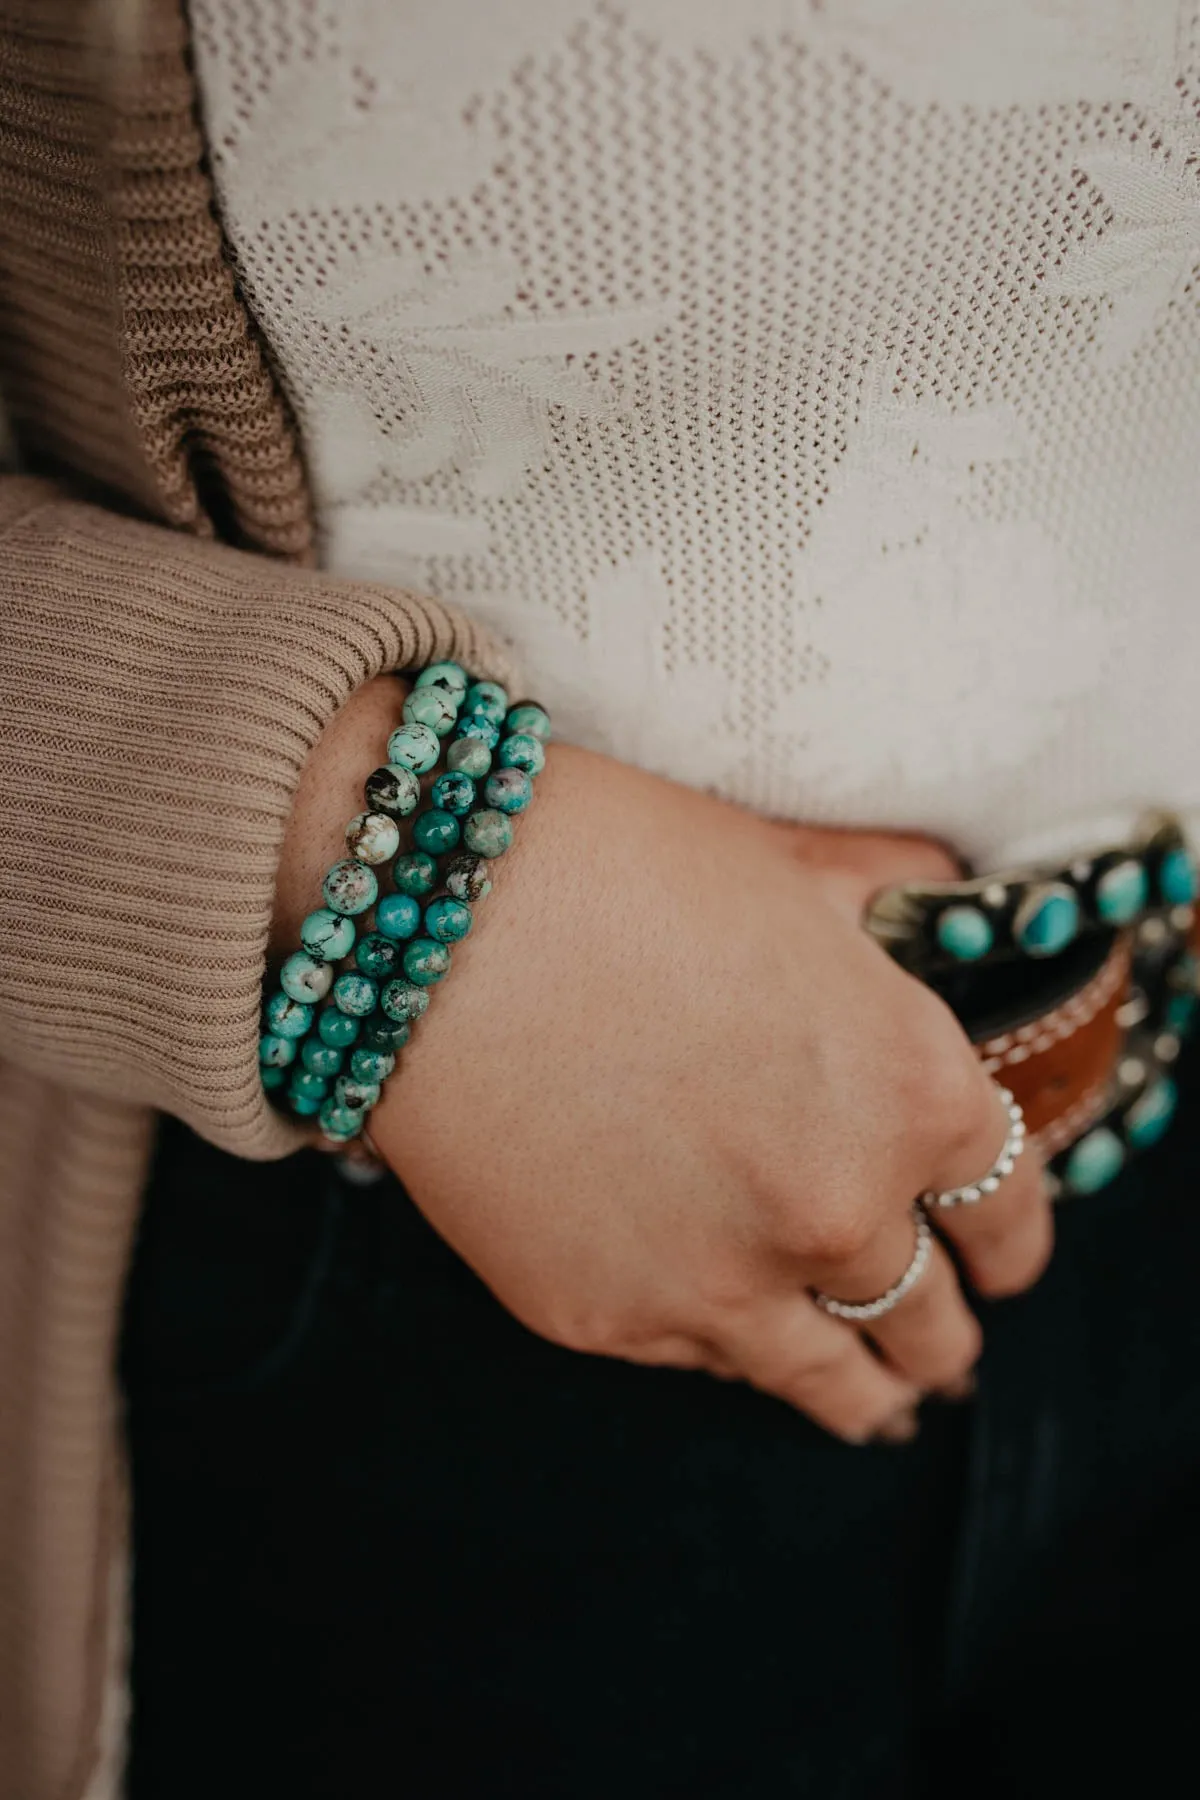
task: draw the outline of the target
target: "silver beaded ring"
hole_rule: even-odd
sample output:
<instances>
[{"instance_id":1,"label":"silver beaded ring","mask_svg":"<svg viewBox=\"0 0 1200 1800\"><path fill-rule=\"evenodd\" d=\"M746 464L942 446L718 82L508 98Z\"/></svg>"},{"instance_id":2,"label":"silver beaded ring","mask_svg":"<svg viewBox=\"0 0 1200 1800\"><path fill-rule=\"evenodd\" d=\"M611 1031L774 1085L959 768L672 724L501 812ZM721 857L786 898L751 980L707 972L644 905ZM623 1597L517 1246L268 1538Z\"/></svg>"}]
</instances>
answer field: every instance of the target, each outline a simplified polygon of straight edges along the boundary
<instances>
[{"instance_id":1,"label":"silver beaded ring","mask_svg":"<svg viewBox=\"0 0 1200 1800\"><path fill-rule=\"evenodd\" d=\"M916 1230L916 1243L911 1261L897 1282L882 1295L872 1300L861 1302L845 1302L819 1291L814 1292L813 1297L818 1307L830 1316L853 1323L869 1323L885 1316L915 1287L925 1273L929 1263L932 1249L932 1230L921 1207L914 1207L912 1215Z\"/></svg>"},{"instance_id":2,"label":"silver beaded ring","mask_svg":"<svg viewBox=\"0 0 1200 1800\"><path fill-rule=\"evenodd\" d=\"M963 1205L972 1205L996 1191L1013 1170L1017 1159L1024 1150L1027 1132L1022 1108L1008 1089L998 1088L998 1094L1008 1116L1008 1131L1002 1148L994 1163L984 1176L975 1182L940 1192L927 1191L921 1198L921 1206L946 1210Z\"/></svg>"}]
</instances>

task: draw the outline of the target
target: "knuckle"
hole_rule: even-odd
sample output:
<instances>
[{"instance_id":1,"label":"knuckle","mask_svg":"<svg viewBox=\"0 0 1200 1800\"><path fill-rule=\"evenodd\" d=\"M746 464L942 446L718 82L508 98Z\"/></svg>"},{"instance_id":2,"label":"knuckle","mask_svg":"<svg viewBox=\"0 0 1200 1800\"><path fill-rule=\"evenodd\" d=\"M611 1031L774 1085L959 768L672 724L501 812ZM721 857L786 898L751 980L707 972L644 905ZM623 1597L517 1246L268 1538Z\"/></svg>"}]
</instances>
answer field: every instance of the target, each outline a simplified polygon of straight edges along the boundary
<instances>
[{"instance_id":1,"label":"knuckle","mask_svg":"<svg viewBox=\"0 0 1200 1800\"><path fill-rule=\"evenodd\" d=\"M847 1197L837 1203L823 1206L808 1219L801 1248L806 1259L820 1267L850 1264L861 1258L875 1234L877 1223L871 1211L861 1203Z\"/></svg>"}]
</instances>

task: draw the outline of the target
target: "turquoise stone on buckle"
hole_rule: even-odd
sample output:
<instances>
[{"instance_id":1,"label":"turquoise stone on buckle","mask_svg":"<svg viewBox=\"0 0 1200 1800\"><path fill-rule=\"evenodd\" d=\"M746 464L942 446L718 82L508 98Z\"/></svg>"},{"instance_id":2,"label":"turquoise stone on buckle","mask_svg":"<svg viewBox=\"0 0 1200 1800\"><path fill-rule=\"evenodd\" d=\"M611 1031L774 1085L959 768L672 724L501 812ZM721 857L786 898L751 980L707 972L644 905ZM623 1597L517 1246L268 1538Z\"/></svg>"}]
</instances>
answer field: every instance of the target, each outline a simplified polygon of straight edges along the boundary
<instances>
[{"instance_id":1,"label":"turquoise stone on buckle","mask_svg":"<svg viewBox=\"0 0 1200 1800\"><path fill-rule=\"evenodd\" d=\"M1019 907L1013 922L1013 937L1029 957L1040 958L1059 954L1071 944L1078 934L1080 923L1079 901L1072 889L1061 883L1049 883L1032 890Z\"/></svg>"}]
</instances>

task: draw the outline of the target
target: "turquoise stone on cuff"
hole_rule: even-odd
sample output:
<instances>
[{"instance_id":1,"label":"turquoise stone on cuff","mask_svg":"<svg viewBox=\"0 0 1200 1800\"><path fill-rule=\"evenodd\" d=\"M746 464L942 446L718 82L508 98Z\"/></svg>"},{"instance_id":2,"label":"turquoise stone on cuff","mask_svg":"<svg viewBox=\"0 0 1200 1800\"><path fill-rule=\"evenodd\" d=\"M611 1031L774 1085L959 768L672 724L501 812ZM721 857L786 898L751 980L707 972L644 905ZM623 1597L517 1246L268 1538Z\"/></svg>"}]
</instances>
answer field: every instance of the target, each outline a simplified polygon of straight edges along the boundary
<instances>
[{"instance_id":1,"label":"turquoise stone on cuff","mask_svg":"<svg viewBox=\"0 0 1200 1800\"><path fill-rule=\"evenodd\" d=\"M478 737L457 737L447 748L446 756L447 768L451 772L464 774L474 780L482 779L490 770L492 759L492 749Z\"/></svg>"},{"instance_id":2,"label":"turquoise stone on cuff","mask_svg":"<svg viewBox=\"0 0 1200 1800\"><path fill-rule=\"evenodd\" d=\"M264 1067L285 1068L295 1060L297 1047L295 1038L271 1033L266 1033L261 1036L259 1046L259 1060Z\"/></svg>"},{"instance_id":3,"label":"turquoise stone on cuff","mask_svg":"<svg viewBox=\"0 0 1200 1800\"><path fill-rule=\"evenodd\" d=\"M467 689L461 705L464 717L484 720L498 728L503 725L509 706L509 697L504 688L495 683L483 681L472 684Z\"/></svg>"},{"instance_id":4,"label":"turquoise stone on cuff","mask_svg":"<svg viewBox=\"0 0 1200 1800\"><path fill-rule=\"evenodd\" d=\"M351 920L328 909L319 909L307 915L299 928L302 946L313 956L327 962L337 962L346 956L354 945L356 930Z\"/></svg>"},{"instance_id":5,"label":"turquoise stone on cuff","mask_svg":"<svg viewBox=\"0 0 1200 1800\"><path fill-rule=\"evenodd\" d=\"M530 777L521 770L514 767L505 767L494 772L487 779L484 792L487 805L506 814L516 814L524 811L530 803L533 793Z\"/></svg>"},{"instance_id":6,"label":"turquoise stone on cuff","mask_svg":"<svg viewBox=\"0 0 1200 1800\"><path fill-rule=\"evenodd\" d=\"M494 750L500 738L500 727L483 716L467 716L460 719L457 732L457 740L479 741L490 751Z\"/></svg>"},{"instance_id":7,"label":"turquoise stone on cuff","mask_svg":"<svg viewBox=\"0 0 1200 1800\"><path fill-rule=\"evenodd\" d=\"M312 1023L314 1010L312 1006L296 1001L282 991L277 991L267 1002L264 1011L265 1022L269 1032L282 1037L297 1039L306 1035Z\"/></svg>"},{"instance_id":8,"label":"turquoise stone on cuff","mask_svg":"<svg viewBox=\"0 0 1200 1800\"><path fill-rule=\"evenodd\" d=\"M1146 869L1140 861L1129 859L1110 867L1097 881L1095 892L1096 911L1102 920L1116 926L1127 924L1139 914L1148 902L1148 879Z\"/></svg>"},{"instance_id":9,"label":"turquoise stone on cuff","mask_svg":"<svg viewBox=\"0 0 1200 1800\"><path fill-rule=\"evenodd\" d=\"M456 662L445 660L428 666L418 675L414 684L416 688L433 686L442 687L460 702L469 685L469 678L465 670Z\"/></svg>"},{"instance_id":10,"label":"turquoise stone on cuff","mask_svg":"<svg viewBox=\"0 0 1200 1800\"><path fill-rule=\"evenodd\" d=\"M404 969L409 980L421 987L427 987L441 980L449 971L451 960L450 951L446 946L428 938L416 938L406 948L404 954Z\"/></svg>"},{"instance_id":11,"label":"turquoise stone on cuff","mask_svg":"<svg viewBox=\"0 0 1200 1800\"><path fill-rule=\"evenodd\" d=\"M957 960L967 962L975 961L987 954L994 942L994 930L986 915L977 907L966 904L949 906L938 917L936 931L938 943L946 953Z\"/></svg>"},{"instance_id":12,"label":"turquoise stone on cuff","mask_svg":"<svg viewBox=\"0 0 1200 1800\"><path fill-rule=\"evenodd\" d=\"M477 855L464 852L451 859L444 870L444 883L448 893L458 900L473 902L486 897L492 890L492 883L487 860Z\"/></svg>"},{"instance_id":13,"label":"turquoise stone on cuff","mask_svg":"<svg viewBox=\"0 0 1200 1800\"><path fill-rule=\"evenodd\" d=\"M414 851L400 856L393 866L393 880L398 891L408 897L422 898L433 890L437 879L437 866L432 857L423 851Z\"/></svg>"},{"instance_id":14,"label":"turquoise stone on cuff","mask_svg":"<svg viewBox=\"0 0 1200 1800\"><path fill-rule=\"evenodd\" d=\"M359 1021L339 1011L333 1007L328 1007L321 1013L318 1023L318 1034L322 1042L332 1047L343 1048L353 1044L359 1035Z\"/></svg>"},{"instance_id":15,"label":"turquoise stone on cuff","mask_svg":"<svg viewBox=\"0 0 1200 1800\"><path fill-rule=\"evenodd\" d=\"M391 1053L405 1045L409 1040L411 1033L410 1024L405 1020L395 1020L380 1012L363 1022L360 1046L365 1051Z\"/></svg>"},{"instance_id":16,"label":"turquoise stone on cuff","mask_svg":"<svg viewBox=\"0 0 1200 1800\"><path fill-rule=\"evenodd\" d=\"M1125 1114L1124 1125L1126 1136L1131 1146L1138 1150L1144 1150L1155 1144L1164 1136L1174 1117L1178 1102L1178 1091L1174 1080L1168 1076L1162 1076L1153 1082Z\"/></svg>"},{"instance_id":17,"label":"turquoise stone on cuff","mask_svg":"<svg viewBox=\"0 0 1200 1800\"><path fill-rule=\"evenodd\" d=\"M336 913L353 916L368 910L377 898L378 882L373 870L368 866L353 859L335 863L326 876L323 886L323 893L328 906Z\"/></svg>"},{"instance_id":18,"label":"turquoise stone on cuff","mask_svg":"<svg viewBox=\"0 0 1200 1800\"><path fill-rule=\"evenodd\" d=\"M386 896L376 906L375 919L377 930L390 939L397 940L412 936L420 924L420 908L418 902L408 894L400 893Z\"/></svg>"},{"instance_id":19,"label":"turquoise stone on cuff","mask_svg":"<svg viewBox=\"0 0 1200 1800\"><path fill-rule=\"evenodd\" d=\"M340 1105L356 1110L367 1110L378 1102L381 1090L379 1084L358 1082L352 1077L343 1075L337 1078L334 1089L334 1097Z\"/></svg>"},{"instance_id":20,"label":"turquoise stone on cuff","mask_svg":"<svg viewBox=\"0 0 1200 1800\"><path fill-rule=\"evenodd\" d=\"M335 1097L331 1096L320 1107L319 1122L326 1134L336 1139L345 1140L357 1135L362 1130L363 1116L362 1112L340 1106Z\"/></svg>"},{"instance_id":21,"label":"turquoise stone on cuff","mask_svg":"<svg viewBox=\"0 0 1200 1800\"><path fill-rule=\"evenodd\" d=\"M311 1100L317 1104L324 1099L329 1090L327 1080L322 1076L306 1068L299 1068L294 1071L289 1082L288 1092L293 1099L301 1097Z\"/></svg>"},{"instance_id":22,"label":"turquoise stone on cuff","mask_svg":"<svg viewBox=\"0 0 1200 1800\"><path fill-rule=\"evenodd\" d=\"M378 1000L378 985L366 975L353 972L346 972L338 977L333 986L333 998L335 1006L344 1013L355 1018L365 1017L374 1010Z\"/></svg>"},{"instance_id":23,"label":"turquoise stone on cuff","mask_svg":"<svg viewBox=\"0 0 1200 1800\"><path fill-rule=\"evenodd\" d=\"M533 737L544 745L551 740L551 721L545 709L533 702L523 702L515 706L509 711L506 722L507 732Z\"/></svg>"},{"instance_id":24,"label":"turquoise stone on cuff","mask_svg":"<svg viewBox=\"0 0 1200 1800\"><path fill-rule=\"evenodd\" d=\"M393 980L383 988L380 1003L385 1014L395 1022L410 1022L422 1016L428 1008L430 997L423 987L416 985L411 980Z\"/></svg>"},{"instance_id":25,"label":"turquoise stone on cuff","mask_svg":"<svg viewBox=\"0 0 1200 1800\"><path fill-rule=\"evenodd\" d=\"M291 998L310 1005L324 998L333 982L333 972L329 963L317 959L304 949L295 952L286 959L280 971L280 985Z\"/></svg>"},{"instance_id":26,"label":"turquoise stone on cuff","mask_svg":"<svg viewBox=\"0 0 1200 1800\"><path fill-rule=\"evenodd\" d=\"M1064 1183L1071 1192L1084 1194L1095 1192L1107 1185L1120 1172L1125 1160L1125 1149L1119 1138L1110 1128L1103 1126L1091 1131L1076 1144L1068 1157L1064 1170Z\"/></svg>"},{"instance_id":27,"label":"turquoise stone on cuff","mask_svg":"<svg viewBox=\"0 0 1200 1800\"><path fill-rule=\"evenodd\" d=\"M1195 858L1187 848L1179 847L1167 852L1161 859L1158 871L1159 890L1165 903L1171 906L1191 905L1196 901L1198 888L1197 866Z\"/></svg>"},{"instance_id":28,"label":"turquoise stone on cuff","mask_svg":"<svg viewBox=\"0 0 1200 1800\"><path fill-rule=\"evenodd\" d=\"M432 785L431 796L433 806L460 818L469 812L476 799L476 783L470 776L460 771L449 771L439 776Z\"/></svg>"},{"instance_id":29,"label":"turquoise stone on cuff","mask_svg":"<svg viewBox=\"0 0 1200 1800\"><path fill-rule=\"evenodd\" d=\"M517 733L504 739L498 748L497 759L502 767L520 770L530 776L537 776L545 766L545 752L542 744L535 736Z\"/></svg>"},{"instance_id":30,"label":"turquoise stone on cuff","mask_svg":"<svg viewBox=\"0 0 1200 1800\"><path fill-rule=\"evenodd\" d=\"M377 980L389 978L400 972L401 954L398 944L391 938L381 933L372 933L361 940L356 948L355 959L358 970L363 974Z\"/></svg>"},{"instance_id":31,"label":"turquoise stone on cuff","mask_svg":"<svg viewBox=\"0 0 1200 1800\"><path fill-rule=\"evenodd\" d=\"M467 848L479 855L490 859L501 855L508 850L512 843L513 827L510 820L503 813L493 810L486 810L469 815L463 830L463 835Z\"/></svg>"},{"instance_id":32,"label":"turquoise stone on cuff","mask_svg":"<svg viewBox=\"0 0 1200 1800\"><path fill-rule=\"evenodd\" d=\"M435 807L418 816L413 827L413 839L418 848L432 855L439 855L457 848L461 831L459 821L451 813Z\"/></svg>"},{"instance_id":33,"label":"turquoise stone on cuff","mask_svg":"<svg viewBox=\"0 0 1200 1800\"><path fill-rule=\"evenodd\" d=\"M396 817L406 817L416 810L420 797L420 782L409 768L388 764L377 768L367 779L364 785L364 795L369 808Z\"/></svg>"},{"instance_id":34,"label":"turquoise stone on cuff","mask_svg":"<svg viewBox=\"0 0 1200 1800\"><path fill-rule=\"evenodd\" d=\"M1049 884L1031 891L1018 909L1013 926L1014 938L1022 950L1033 959L1059 954L1074 941L1078 933L1080 921L1079 903L1074 891L1062 884Z\"/></svg>"},{"instance_id":35,"label":"turquoise stone on cuff","mask_svg":"<svg viewBox=\"0 0 1200 1800\"><path fill-rule=\"evenodd\" d=\"M406 724L393 731L388 741L387 760L420 775L434 767L440 754L440 738L431 728L423 724Z\"/></svg>"},{"instance_id":36,"label":"turquoise stone on cuff","mask_svg":"<svg viewBox=\"0 0 1200 1800\"><path fill-rule=\"evenodd\" d=\"M445 688L435 685L416 686L407 696L403 704L402 715L406 724L426 726L440 738L447 736L457 721L458 709L455 697Z\"/></svg>"},{"instance_id":37,"label":"turquoise stone on cuff","mask_svg":"<svg viewBox=\"0 0 1200 1800\"><path fill-rule=\"evenodd\" d=\"M301 1051L301 1059L305 1067L315 1074L328 1078L335 1076L340 1072L345 1054L341 1049L329 1045L321 1041L319 1037L311 1037L305 1041Z\"/></svg>"},{"instance_id":38,"label":"turquoise stone on cuff","mask_svg":"<svg viewBox=\"0 0 1200 1800\"><path fill-rule=\"evenodd\" d=\"M261 1081L264 1089L268 1091L273 1091L281 1089L287 1079L287 1073L284 1068L272 1065L264 1065L260 1070Z\"/></svg>"},{"instance_id":39,"label":"turquoise stone on cuff","mask_svg":"<svg viewBox=\"0 0 1200 1800\"><path fill-rule=\"evenodd\" d=\"M350 1076L356 1081L362 1083L382 1083L395 1068L396 1057L390 1051L359 1048L352 1052L350 1063Z\"/></svg>"},{"instance_id":40,"label":"turquoise stone on cuff","mask_svg":"<svg viewBox=\"0 0 1200 1800\"><path fill-rule=\"evenodd\" d=\"M430 937L441 943L454 943L466 937L471 930L473 919L469 906L458 899L442 897L430 903L425 912L425 928Z\"/></svg>"},{"instance_id":41,"label":"turquoise stone on cuff","mask_svg":"<svg viewBox=\"0 0 1200 1800\"><path fill-rule=\"evenodd\" d=\"M360 814L350 821L345 834L346 846L350 856L366 864L376 866L387 862L397 853L400 841L399 828L394 818L383 812L369 811Z\"/></svg>"}]
</instances>

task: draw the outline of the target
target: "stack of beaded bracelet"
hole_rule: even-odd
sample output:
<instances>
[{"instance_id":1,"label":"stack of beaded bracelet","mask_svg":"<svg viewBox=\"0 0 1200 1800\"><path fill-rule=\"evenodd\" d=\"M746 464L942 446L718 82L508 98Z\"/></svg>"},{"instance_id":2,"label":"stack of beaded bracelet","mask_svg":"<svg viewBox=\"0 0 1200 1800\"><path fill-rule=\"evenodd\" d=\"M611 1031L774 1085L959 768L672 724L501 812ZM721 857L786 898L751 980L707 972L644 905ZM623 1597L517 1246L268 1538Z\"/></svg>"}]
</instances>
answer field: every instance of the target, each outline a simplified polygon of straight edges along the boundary
<instances>
[{"instance_id":1,"label":"stack of beaded bracelet","mask_svg":"<svg viewBox=\"0 0 1200 1800\"><path fill-rule=\"evenodd\" d=\"M429 1008L429 990L449 972L452 945L467 936L473 924L472 904L491 891L490 864L512 844L513 817L528 808L552 729L546 711L529 700L510 707L505 690L493 682L472 683L459 665L445 661L422 670L404 702L403 724L390 734L386 761L365 782L366 810L351 820L346 833L347 856L330 867L323 884L325 906L307 915L301 927L301 948L288 957L265 1008L260 1057L263 1083L301 1117L316 1117L326 1140L342 1145L358 1135L416 1021ZM423 810L421 777L434 771L447 737L446 769L435 777ZM401 821L412 815L412 848L400 854ZM393 891L381 894L381 879L390 867Z\"/></svg>"}]
</instances>

